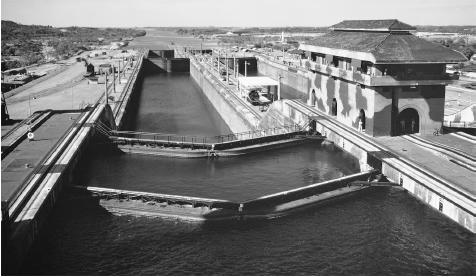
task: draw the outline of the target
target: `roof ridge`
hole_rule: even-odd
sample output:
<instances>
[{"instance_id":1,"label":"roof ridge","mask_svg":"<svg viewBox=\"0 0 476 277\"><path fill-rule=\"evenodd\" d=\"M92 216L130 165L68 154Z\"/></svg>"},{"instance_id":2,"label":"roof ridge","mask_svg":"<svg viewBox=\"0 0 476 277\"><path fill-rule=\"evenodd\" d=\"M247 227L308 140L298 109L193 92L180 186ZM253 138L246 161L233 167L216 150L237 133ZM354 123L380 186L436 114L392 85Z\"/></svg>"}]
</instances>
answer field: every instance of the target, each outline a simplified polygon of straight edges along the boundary
<instances>
[{"instance_id":1,"label":"roof ridge","mask_svg":"<svg viewBox=\"0 0 476 277\"><path fill-rule=\"evenodd\" d=\"M377 49L378 48L386 41L389 36L390 38L391 33L387 33L389 34L386 34L385 38L374 47L370 52L376 51Z\"/></svg>"},{"instance_id":2,"label":"roof ridge","mask_svg":"<svg viewBox=\"0 0 476 277\"><path fill-rule=\"evenodd\" d=\"M399 21L396 19L392 19L393 22L392 23L388 28L390 30L392 27L393 26Z\"/></svg>"}]
</instances>

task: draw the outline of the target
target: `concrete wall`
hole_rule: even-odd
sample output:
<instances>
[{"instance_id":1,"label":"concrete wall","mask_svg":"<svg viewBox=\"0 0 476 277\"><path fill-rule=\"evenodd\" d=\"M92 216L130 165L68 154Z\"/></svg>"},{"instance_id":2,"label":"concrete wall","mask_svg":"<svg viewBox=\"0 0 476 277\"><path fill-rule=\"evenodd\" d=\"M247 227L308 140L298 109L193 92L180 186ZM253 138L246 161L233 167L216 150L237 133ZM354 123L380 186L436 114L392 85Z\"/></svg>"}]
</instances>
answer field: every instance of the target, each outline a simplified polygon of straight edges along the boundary
<instances>
[{"instance_id":1,"label":"concrete wall","mask_svg":"<svg viewBox=\"0 0 476 277\"><path fill-rule=\"evenodd\" d=\"M413 108L417 110L420 118L420 134L432 134L437 128L441 128L444 116L445 86L421 86L414 90L410 91L408 87L402 87L396 88L395 92L398 97L398 111L400 112L407 108Z\"/></svg>"},{"instance_id":2,"label":"concrete wall","mask_svg":"<svg viewBox=\"0 0 476 277\"><path fill-rule=\"evenodd\" d=\"M459 195L457 197L452 191L444 191L442 186L440 186L431 180L428 180L417 175L414 169L408 169L403 166L396 167L393 163L384 160L382 164L382 173L389 179L397 183L399 183L416 198L431 207L435 209L467 229L474 233L476 232L476 220L474 214L471 213L471 208L464 208L474 206L474 201L466 200ZM460 199L460 200L457 206L454 201L449 199ZM453 196L451 198L447 197L451 195ZM471 202L471 203L466 203L466 201Z\"/></svg>"},{"instance_id":3,"label":"concrete wall","mask_svg":"<svg viewBox=\"0 0 476 277\"><path fill-rule=\"evenodd\" d=\"M233 133L247 132L254 129L258 122L252 122L246 119L243 114L238 111L238 107L234 106L226 97L224 90L211 76L207 71L195 62L190 61L190 74L195 81L199 86L206 97Z\"/></svg>"},{"instance_id":4,"label":"concrete wall","mask_svg":"<svg viewBox=\"0 0 476 277\"><path fill-rule=\"evenodd\" d=\"M258 129L266 129L279 127L286 126L291 126L295 124L292 119L287 116L282 112L284 103L281 99L281 101L276 101L271 104L266 113L262 118L259 123Z\"/></svg>"},{"instance_id":5,"label":"concrete wall","mask_svg":"<svg viewBox=\"0 0 476 277\"><path fill-rule=\"evenodd\" d=\"M20 213L9 226L8 236L2 237L2 254L9 253L6 255L2 255L2 274L6 274L11 275L17 273L30 248L47 222L48 217L56 202L64 185L72 184L75 174L81 174L76 171L76 166L86 149L89 142L96 132L92 124L100 119L103 123L114 124L111 108L100 105L93 110L84 113L81 119L76 126L72 128L60 147L47 159L55 164L48 172L41 173L43 177L38 177L37 189L27 201Z\"/></svg>"},{"instance_id":6,"label":"concrete wall","mask_svg":"<svg viewBox=\"0 0 476 277\"><path fill-rule=\"evenodd\" d=\"M307 101L309 92L310 82L306 72L300 71L282 64L276 63L263 58L258 57L257 61L258 73L260 75L265 75L278 81L278 75L282 76L281 81L281 98L288 99L301 99Z\"/></svg>"},{"instance_id":7,"label":"concrete wall","mask_svg":"<svg viewBox=\"0 0 476 277\"><path fill-rule=\"evenodd\" d=\"M359 122L359 114L361 109L365 112L366 120L366 133L370 135L384 135L378 127L374 129L374 111L377 103L387 103L380 98L376 98L375 90L371 88L363 88L357 84L347 82L343 80L331 78L332 77L316 73L309 73L309 77L311 82L307 103L328 114L331 115L331 108L334 97L337 102L337 113L336 118L341 122L351 127L358 128Z\"/></svg>"},{"instance_id":8,"label":"concrete wall","mask_svg":"<svg viewBox=\"0 0 476 277\"><path fill-rule=\"evenodd\" d=\"M167 72L189 72L190 65L188 64L190 63L188 58L157 58L150 58L149 61L161 69Z\"/></svg>"}]
</instances>

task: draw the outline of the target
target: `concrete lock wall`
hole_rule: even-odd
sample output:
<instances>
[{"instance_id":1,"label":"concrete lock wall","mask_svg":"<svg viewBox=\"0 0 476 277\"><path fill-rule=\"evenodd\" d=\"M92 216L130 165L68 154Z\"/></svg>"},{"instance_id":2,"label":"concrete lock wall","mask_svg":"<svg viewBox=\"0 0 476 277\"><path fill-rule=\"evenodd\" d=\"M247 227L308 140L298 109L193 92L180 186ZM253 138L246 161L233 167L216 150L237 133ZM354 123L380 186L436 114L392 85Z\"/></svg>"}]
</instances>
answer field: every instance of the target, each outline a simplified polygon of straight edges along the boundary
<instances>
[{"instance_id":1,"label":"concrete lock wall","mask_svg":"<svg viewBox=\"0 0 476 277\"><path fill-rule=\"evenodd\" d=\"M309 78L305 72L291 68L285 65L273 62L263 58L258 57L257 60L258 73L261 75L265 75L276 80L281 76L280 83L281 81L281 98L286 99L302 99L303 101L307 101L310 84Z\"/></svg>"},{"instance_id":2,"label":"concrete lock wall","mask_svg":"<svg viewBox=\"0 0 476 277\"><path fill-rule=\"evenodd\" d=\"M326 140L332 142L336 146L356 158L355 160L359 167L361 171L370 169L367 163L368 156L367 151L357 145L351 139L346 139L340 134L325 126L321 124L317 120L316 125L316 131L325 136L326 136ZM308 115L305 114L296 109L293 108L286 104L285 100L281 105L276 105L274 109L280 109L280 113L284 115L285 117L290 119L294 123L302 126L308 123L309 119Z\"/></svg>"},{"instance_id":3,"label":"concrete lock wall","mask_svg":"<svg viewBox=\"0 0 476 277\"><path fill-rule=\"evenodd\" d=\"M415 196L419 200L440 212L467 229L473 232L476 232L476 222L474 214L468 209L459 205L445 197L440 193L436 191L436 185L433 189L428 186L432 182L426 182L424 184L409 170L402 170L401 168L397 168L384 161L382 164L382 172L389 180L402 185L402 187Z\"/></svg>"},{"instance_id":4,"label":"concrete lock wall","mask_svg":"<svg viewBox=\"0 0 476 277\"><path fill-rule=\"evenodd\" d=\"M221 88L215 83L213 81L206 70L194 62L190 60L190 74L195 81L200 87L202 91L212 105L233 133L247 132L254 129L255 124L248 121L238 113L229 101L220 92Z\"/></svg>"}]
</instances>

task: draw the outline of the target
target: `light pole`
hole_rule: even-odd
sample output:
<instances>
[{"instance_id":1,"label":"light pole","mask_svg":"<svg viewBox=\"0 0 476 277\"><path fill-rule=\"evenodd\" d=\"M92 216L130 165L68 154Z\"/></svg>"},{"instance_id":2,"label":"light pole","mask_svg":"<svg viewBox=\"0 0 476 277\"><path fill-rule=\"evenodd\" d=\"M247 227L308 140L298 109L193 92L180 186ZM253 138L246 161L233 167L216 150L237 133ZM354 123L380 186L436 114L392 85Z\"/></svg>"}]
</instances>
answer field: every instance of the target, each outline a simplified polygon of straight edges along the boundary
<instances>
[{"instance_id":1,"label":"light pole","mask_svg":"<svg viewBox=\"0 0 476 277\"><path fill-rule=\"evenodd\" d=\"M247 77L247 67L250 63L246 61L245 60L244 66L245 64L245 77Z\"/></svg>"},{"instance_id":2,"label":"light pole","mask_svg":"<svg viewBox=\"0 0 476 277\"><path fill-rule=\"evenodd\" d=\"M217 68L218 72L218 75L220 75L220 56L221 52L222 51L218 50L218 64Z\"/></svg>"},{"instance_id":3,"label":"light pole","mask_svg":"<svg viewBox=\"0 0 476 277\"><path fill-rule=\"evenodd\" d=\"M107 71L105 71L105 104L108 105L108 96L107 81Z\"/></svg>"},{"instance_id":4,"label":"light pole","mask_svg":"<svg viewBox=\"0 0 476 277\"><path fill-rule=\"evenodd\" d=\"M236 58L234 53L233 56L233 71L235 80L237 78L236 67Z\"/></svg>"},{"instance_id":5,"label":"light pole","mask_svg":"<svg viewBox=\"0 0 476 277\"><path fill-rule=\"evenodd\" d=\"M118 60L118 84L121 84L121 75L120 77L121 73L121 62L122 61Z\"/></svg>"},{"instance_id":6,"label":"light pole","mask_svg":"<svg viewBox=\"0 0 476 277\"><path fill-rule=\"evenodd\" d=\"M229 68L228 55L227 57L228 53L226 51L225 54L225 59L226 63L225 61L226 67L226 80L228 86L229 83Z\"/></svg>"},{"instance_id":7,"label":"light pole","mask_svg":"<svg viewBox=\"0 0 476 277\"><path fill-rule=\"evenodd\" d=\"M277 94L278 99L276 100L280 100L281 98L281 82L280 80L284 77L280 75L278 75L278 88L277 92L278 96Z\"/></svg>"}]
</instances>

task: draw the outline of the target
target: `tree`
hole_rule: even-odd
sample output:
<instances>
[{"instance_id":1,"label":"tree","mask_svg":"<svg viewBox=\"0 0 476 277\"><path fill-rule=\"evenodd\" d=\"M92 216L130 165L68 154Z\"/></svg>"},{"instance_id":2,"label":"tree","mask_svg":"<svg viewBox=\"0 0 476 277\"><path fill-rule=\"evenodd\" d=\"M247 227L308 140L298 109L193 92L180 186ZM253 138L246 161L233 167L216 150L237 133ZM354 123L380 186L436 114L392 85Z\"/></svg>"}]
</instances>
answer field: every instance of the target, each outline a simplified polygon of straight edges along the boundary
<instances>
[{"instance_id":1,"label":"tree","mask_svg":"<svg viewBox=\"0 0 476 277\"><path fill-rule=\"evenodd\" d=\"M468 47L466 48L462 51L463 55L465 55L467 59L470 59L471 58L473 54L475 54L474 50Z\"/></svg>"}]
</instances>

